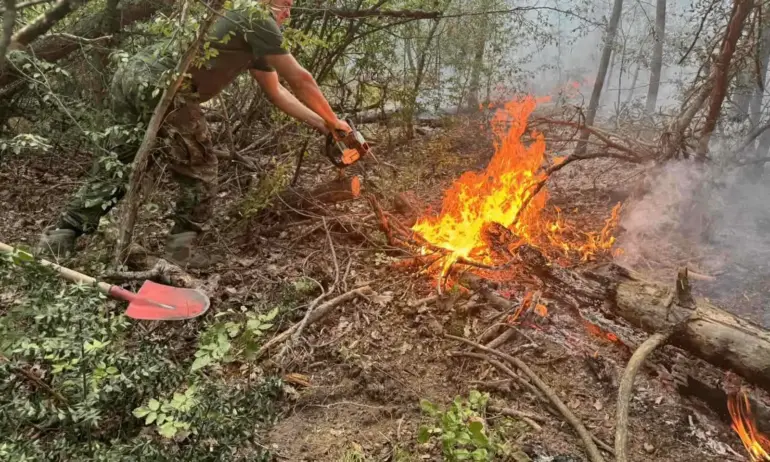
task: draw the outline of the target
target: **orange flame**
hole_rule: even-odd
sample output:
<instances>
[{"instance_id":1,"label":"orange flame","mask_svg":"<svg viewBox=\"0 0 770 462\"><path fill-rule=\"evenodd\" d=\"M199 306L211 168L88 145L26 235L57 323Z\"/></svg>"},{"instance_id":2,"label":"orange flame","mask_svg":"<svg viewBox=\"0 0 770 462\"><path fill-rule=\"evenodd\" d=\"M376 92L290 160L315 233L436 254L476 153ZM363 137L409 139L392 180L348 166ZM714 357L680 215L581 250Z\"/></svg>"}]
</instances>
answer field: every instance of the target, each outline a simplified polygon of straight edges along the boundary
<instances>
[{"instance_id":1,"label":"orange flame","mask_svg":"<svg viewBox=\"0 0 770 462\"><path fill-rule=\"evenodd\" d=\"M602 232L583 233L564 222L558 214L554 222L544 218L543 213L548 196L547 188L543 187L534 197L530 198L535 185L546 178L541 168L545 159L546 147L543 134L535 132L531 133L533 142L527 147L520 140L525 133L527 119L537 105L535 98L529 96L508 102L503 109L497 111L491 125L496 136L495 153L486 169L481 172L465 172L444 194L441 211L438 215L423 217L411 228L429 243L451 252L443 263L442 276L447 273L450 266L460 259L468 259L487 264L494 264L491 249L484 237L485 231L491 226L499 225L510 231L517 243L526 243L546 251L555 250L563 256L575 253L584 261L600 252L609 250L615 242L612 233L617 224L620 208L618 203ZM527 202L526 209L518 213Z\"/></svg>"},{"instance_id":2,"label":"orange flame","mask_svg":"<svg viewBox=\"0 0 770 462\"><path fill-rule=\"evenodd\" d=\"M728 409L733 421L732 426L733 430L738 434L752 461L753 462L770 461L770 440L758 431L751 413L749 399L743 391L739 393L728 395Z\"/></svg>"}]
</instances>

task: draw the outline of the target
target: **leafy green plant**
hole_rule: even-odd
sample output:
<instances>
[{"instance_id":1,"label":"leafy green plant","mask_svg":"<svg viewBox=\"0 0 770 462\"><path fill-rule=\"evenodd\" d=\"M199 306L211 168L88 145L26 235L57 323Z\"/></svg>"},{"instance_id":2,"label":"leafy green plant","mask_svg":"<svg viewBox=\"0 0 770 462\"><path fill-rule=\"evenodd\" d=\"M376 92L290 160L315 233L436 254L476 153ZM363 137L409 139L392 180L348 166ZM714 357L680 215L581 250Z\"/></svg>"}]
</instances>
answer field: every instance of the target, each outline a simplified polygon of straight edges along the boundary
<instances>
[{"instance_id":1,"label":"leafy green plant","mask_svg":"<svg viewBox=\"0 0 770 462\"><path fill-rule=\"evenodd\" d=\"M257 441L258 429L273 423L276 418L275 404L281 396L282 381L268 376L255 380L251 377L190 374L191 353L187 354L177 328L158 329L150 335L138 322L128 319L117 302L105 298L94 287L63 282L51 269L35 263L29 254L20 251L13 254L0 253L0 393L0 460L233 460L234 452L252 460L269 460L269 454ZM245 344L246 334L258 339L270 323L268 319L273 314L244 316L235 352ZM142 432L146 425L152 426L156 432Z\"/></svg>"},{"instance_id":2,"label":"leafy green plant","mask_svg":"<svg viewBox=\"0 0 770 462\"><path fill-rule=\"evenodd\" d=\"M253 360L258 349L265 332L273 327L272 321L280 311L276 308L267 313L261 314L250 312L245 313L242 320L219 322L213 325L202 335L199 347L195 354L196 358L191 367L191 371L196 371L210 365L220 362L231 362L237 359ZM217 317L236 314L232 309L217 314Z\"/></svg>"},{"instance_id":3,"label":"leafy green plant","mask_svg":"<svg viewBox=\"0 0 770 462\"><path fill-rule=\"evenodd\" d=\"M345 451L341 458L339 462L365 462L367 459L363 451L363 449L360 445L356 443L352 443L351 447Z\"/></svg>"},{"instance_id":4,"label":"leafy green plant","mask_svg":"<svg viewBox=\"0 0 770 462\"><path fill-rule=\"evenodd\" d=\"M429 418L429 422L419 428L418 443L425 444L435 439L440 440L443 456L450 461L462 461L466 460L481 461L499 460L498 457L512 453L509 446L505 443L501 434L490 429L484 417L484 412L489 398L488 394L472 390L467 400L457 397L453 401L448 410L443 410L426 399L420 401L422 411Z\"/></svg>"},{"instance_id":5,"label":"leafy green plant","mask_svg":"<svg viewBox=\"0 0 770 462\"><path fill-rule=\"evenodd\" d=\"M290 180L291 163L287 161L282 162L274 159L271 163L273 164L268 169L255 188L247 194L241 203L241 213L246 217L251 217L268 207L274 202L276 195L288 185Z\"/></svg>"},{"instance_id":6,"label":"leafy green plant","mask_svg":"<svg viewBox=\"0 0 770 462\"><path fill-rule=\"evenodd\" d=\"M30 150L40 152L47 152L52 148L47 139L37 135L26 133L28 134L20 134L9 140L4 140L0 139L0 154L7 151L13 152L15 154L19 154L23 151Z\"/></svg>"},{"instance_id":7,"label":"leafy green plant","mask_svg":"<svg viewBox=\"0 0 770 462\"><path fill-rule=\"evenodd\" d=\"M173 438L182 432L181 440L191 431L190 423L184 420L185 414L192 410L199 402L195 397L197 386L193 384L184 393L174 392L172 400L163 400L150 399L146 406L142 406L133 410L133 415L138 418L145 417L145 425L149 425L155 423L158 433L165 438ZM197 432L193 428L191 432Z\"/></svg>"}]
</instances>

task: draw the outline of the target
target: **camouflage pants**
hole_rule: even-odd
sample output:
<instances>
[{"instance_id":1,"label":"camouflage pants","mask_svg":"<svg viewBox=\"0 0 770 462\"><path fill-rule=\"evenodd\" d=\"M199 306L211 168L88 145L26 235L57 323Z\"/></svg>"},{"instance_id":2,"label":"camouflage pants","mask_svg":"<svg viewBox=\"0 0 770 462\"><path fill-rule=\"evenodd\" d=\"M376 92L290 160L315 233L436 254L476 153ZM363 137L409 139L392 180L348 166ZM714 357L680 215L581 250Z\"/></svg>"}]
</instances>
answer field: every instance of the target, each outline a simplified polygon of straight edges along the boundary
<instances>
[{"instance_id":1,"label":"camouflage pants","mask_svg":"<svg viewBox=\"0 0 770 462\"><path fill-rule=\"evenodd\" d=\"M158 71L140 60L126 63L113 77L110 95L113 112L120 123L112 130L101 144L102 149L93 165L89 179L71 199L59 222L59 226L74 229L80 233L93 233L98 227L99 221L126 193L128 174L122 166L131 164L141 143L144 131L163 90L154 91L160 79ZM188 231L200 231L202 226L211 217L217 186L217 159L213 151L211 138L198 101L192 92L180 90L167 113L156 142L155 160L167 164L180 189L175 208L173 233Z\"/></svg>"}]
</instances>

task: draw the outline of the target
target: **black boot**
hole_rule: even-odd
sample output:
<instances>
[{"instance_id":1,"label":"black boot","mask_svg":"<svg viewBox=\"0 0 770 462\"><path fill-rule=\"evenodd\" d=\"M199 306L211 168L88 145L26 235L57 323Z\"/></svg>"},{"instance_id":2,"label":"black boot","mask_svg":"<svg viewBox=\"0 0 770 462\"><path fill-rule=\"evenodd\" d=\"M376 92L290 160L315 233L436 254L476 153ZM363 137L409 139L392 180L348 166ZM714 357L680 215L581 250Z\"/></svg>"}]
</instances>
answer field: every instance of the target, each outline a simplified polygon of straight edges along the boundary
<instances>
[{"instance_id":1,"label":"black boot","mask_svg":"<svg viewBox=\"0 0 770 462\"><path fill-rule=\"evenodd\" d=\"M165 259L183 268L187 268L204 269L219 260L199 251L195 250L195 242L198 237L198 233L194 231L181 231L183 232L171 233L167 238Z\"/></svg>"},{"instance_id":2,"label":"black boot","mask_svg":"<svg viewBox=\"0 0 770 462\"><path fill-rule=\"evenodd\" d=\"M52 257L56 259L64 258L65 256L69 256L74 253L76 240L79 234L74 230L66 228L51 228L44 232L39 241L36 252L42 256L47 257Z\"/></svg>"}]
</instances>

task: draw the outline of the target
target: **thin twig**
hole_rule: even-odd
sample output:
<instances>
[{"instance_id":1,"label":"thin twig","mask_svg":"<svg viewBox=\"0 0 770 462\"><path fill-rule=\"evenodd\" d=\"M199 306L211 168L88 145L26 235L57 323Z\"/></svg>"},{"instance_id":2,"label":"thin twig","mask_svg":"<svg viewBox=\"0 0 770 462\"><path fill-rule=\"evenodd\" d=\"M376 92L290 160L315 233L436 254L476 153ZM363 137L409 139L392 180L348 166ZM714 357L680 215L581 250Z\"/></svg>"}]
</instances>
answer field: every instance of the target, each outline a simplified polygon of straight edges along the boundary
<instances>
[{"instance_id":1,"label":"thin twig","mask_svg":"<svg viewBox=\"0 0 770 462\"><path fill-rule=\"evenodd\" d=\"M550 403L548 399L539 388L526 380L504 364L503 363L492 358L488 355L478 353L466 352L459 351L461 352L450 352L448 356L455 357L467 357L486 361L491 364L499 370L513 379L525 388L527 388L536 397L547 404Z\"/></svg>"},{"instance_id":2,"label":"thin twig","mask_svg":"<svg viewBox=\"0 0 770 462\"><path fill-rule=\"evenodd\" d=\"M678 63L681 66L694 48L699 38L704 26L706 21L714 7L720 2L713 0L704 14L702 18L698 28L692 41L690 45L684 54L680 59Z\"/></svg>"},{"instance_id":3,"label":"thin twig","mask_svg":"<svg viewBox=\"0 0 770 462\"><path fill-rule=\"evenodd\" d=\"M521 360L501 352L499 350L491 349L470 340L445 333L445 337L467 344L487 353L493 354L508 362L520 370L542 391L573 427L581 438L591 461L594 462L605 462L595 443L591 434L579 419L575 416L550 387Z\"/></svg>"},{"instance_id":4,"label":"thin twig","mask_svg":"<svg viewBox=\"0 0 770 462\"><path fill-rule=\"evenodd\" d=\"M335 279L328 291L322 291L322 294L314 300L307 310L304 317L291 337L291 340L285 344L278 356L281 357L287 352L293 342L297 341L303 332L316 307L322 300L334 292L339 281L340 273L335 249L329 230L325 217L322 217L323 226L326 232L327 240L330 247L335 269Z\"/></svg>"},{"instance_id":5,"label":"thin twig","mask_svg":"<svg viewBox=\"0 0 770 462\"><path fill-rule=\"evenodd\" d=\"M693 319L694 311L690 311L687 316L679 319L672 325L666 327L664 331L653 334L638 347L630 359L622 377L618 392L616 417L615 449L617 462L628 462L627 448L628 426L628 415L635 376L648 355L657 347L665 342L673 333L681 330ZM670 316L672 308L677 305L686 307L694 303L692 299L691 288L688 278L688 271L685 266L678 271L675 288L670 294L665 303L666 310Z\"/></svg>"},{"instance_id":6,"label":"thin twig","mask_svg":"<svg viewBox=\"0 0 770 462\"><path fill-rule=\"evenodd\" d=\"M314 310L308 318L306 325L311 325L321 319L331 312L333 308L342 303L358 296L365 298L373 293L370 286L366 285L354 289L324 303ZM299 327L299 322L293 326L275 337L261 347L256 354L257 357L261 356L272 348L288 339Z\"/></svg>"},{"instance_id":7,"label":"thin twig","mask_svg":"<svg viewBox=\"0 0 770 462\"><path fill-rule=\"evenodd\" d=\"M76 42L85 44L89 44L111 40L114 37L111 35L106 35L98 37L92 38L82 37L67 33L53 33L46 36L48 38L60 38Z\"/></svg>"},{"instance_id":8,"label":"thin twig","mask_svg":"<svg viewBox=\"0 0 770 462\"><path fill-rule=\"evenodd\" d=\"M21 375L34 384L38 388L43 390L55 399L60 405L66 406L69 404L67 399L30 371L28 371L23 368L9 364L11 371ZM0 354L0 361L5 362L11 362L4 356Z\"/></svg>"},{"instance_id":9,"label":"thin twig","mask_svg":"<svg viewBox=\"0 0 770 462\"><path fill-rule=\"evenodd\" d=\"M548 168L543 174L542 178L531 186L532 190L527 196L518 210L513 222L509 228L515 226L518 222L522 214L532 200L542 189L550 178L552 174L560 170L569 164L575 161L611 157L618 158L632 162L641 162L641 156L635 160L629 157L607 153L589 153L587 154L573 154L566 157L563 161Z\"/></svg>"},{"instance_id":10,"label":"thin twig","mask_svg":"<svg viewBox=\"0 0 770 462\"><path fill-rule=\"evenodd\" d=\"M535 421L538 420L545 423L545 418L537 414L517 410L509 408L504 408L493 406L489 406L487 409L492 412L510 417L515 417L521 419L529 425L536 431L541 431L542 427Z\"/></svg>"}]
</instances>

